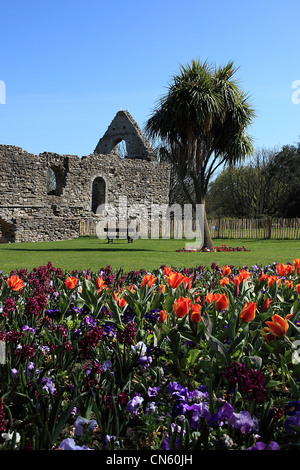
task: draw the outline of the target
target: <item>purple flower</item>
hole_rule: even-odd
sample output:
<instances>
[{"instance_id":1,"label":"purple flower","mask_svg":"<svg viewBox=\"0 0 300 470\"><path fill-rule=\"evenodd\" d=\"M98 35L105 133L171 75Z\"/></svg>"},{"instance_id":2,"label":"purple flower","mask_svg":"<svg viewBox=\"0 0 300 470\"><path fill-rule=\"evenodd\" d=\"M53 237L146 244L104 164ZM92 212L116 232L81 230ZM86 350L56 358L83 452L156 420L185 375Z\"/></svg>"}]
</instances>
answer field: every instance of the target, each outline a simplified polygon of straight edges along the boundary
<instances>
[{"instance_id":1,"label":"purple flower","mask_svg":"<svg viewBox=\"0 0 300 470\"><path fill-rule=\"evenodd\" d=\"M97 322L92 316L86 316L83 321L83 325L85 325L89 326L93 328L96 326Z\"/></svg>"},{"instance_id":2,"label":"purple flower","mask_svg":"<svg viewBox=\"0 0 300 470\"><path fill-rule=\"evenodd\" d=\"M75 435L77 436L81 436L83 432L84 427L86 426L93 431L97 425L97 422L94 420L89 420L80 416L78 416L74 424L75 430Z\"/></svg>"},{"instance_id":3,"label":"purple flower","mask_svg":"<svg viewBox=\"0 0 300 470\"><path fill-rule=\"evenodd\" d=\"M297 431L289 426L295 426L300 428L300 411L296 411L296 413L288 418L286 420L284 424L286 431L290 433L294 433L294 435Z\"/></svg>"},{"instance_id":4,"label":"purple flower","mask_svg":"<svg viewBox=\"0 0 300 470\"><path fill-rule=\"evenodd\" d=\"M152 357L150 356L141 356L138 361L138 364L142 366L143 369L145 369L149 367L152 362Z\"/></svg>"},{"instance_id":5,"label":"purple flower","mask_svg":"<svg viewBox=\"0 0 300 470\"><path fill-rule=\"evenodd\" d=\"M23 331L28 331L34 334L35 334L35 329L28 326L29 325L24 325L22 328Z\"/></svg>"},{"instance_id":6,"label":"purple flower","mask_svg":"<svg viewBox=\"0 0 300 470\"><path fill-rule=\"evenodd\" d=\"M121 449L120 448L120 442L118 441L116 436L112 435L106 435L105 440L106 444L103 446L103 450L108 450L112 442L113 448L115 450Z\"/></svg>"},{"instance_id":7,"label":"purple flower","mask_svg":"<svg viewBox=\"0 0 300 470\"><path fill-rule=\"evenodd\" d=\"M254 426L254 422L249 412L245 411L241 411L240 413L232 413L232 414L228 421L231 426L237 429L240 429L241 433L246 434L250 433L252 430Z\"/></svg>"},{"instance_id":8,"label":"purple flower","mask_svg":"<svg viewBox=\"0 0 300 470\"><path fill-rule=\"evenodd\" d=\"M259 441L252 447L247 448L247 450L265 450L266 447L267 449L268 450L280 450L280 448L278 444L274 441L272 441L267 445L264 443L260 441Z\"/></svg>"},{"instance_id":9,"label":"purple flower","mask_svg":"<svg viewBox=\"0 0 300 470\"><path fill-rule=\"evenodd\" d=\"M223 425L225 420L228 422L229 419L232 415L234 411L232 405L226 402L217 412L213 414L209 422L210 426L214 426L218 421L219 423L219 427Z\"/></svg>"},{"instance_id":10,"label":"purple flower","mask_svg":"<svg viewBox=\"0 0 300 470\"><path fill-rule=\"evenodd\" d=\"M189 420L190 428L194 430L200 428L201 424L201 419L205 419L209 422L211 415L209 411L208 405L206 403L200 402L202 403L195 404L188 407L188 409L192 411L191 417Z\"/></svg>"},{"instance_id":11,"label":"purple flower","mask_svg":"<svg viewBox=\"0 0 300 470\"><path fill-rule=\"evenodd\" d=\"M146 413L150 413L151 412L153 413L157 411L157 407L154 401L150 402L149 402L146 409Z\"/></svg>"},{"instance_id":12,"label":"purple flower","mask_svg":"<svg viewBox=\"0 0 300 470\"><path fill-rule=\"evenodd\" d=\"M82 446L77 445L74 440L75 439L69 438L65 438L61 443L59 447L60 450L93 450L84 445Z\"/></svg>"},{"instance_id":13,"label":"purple flower","mask_svg":"<svg viewBox=\"0 0 300 470\"><path fill-rule=\"evenodd\" d=\"M148 390L148 395L149 397L153 397L157 395L160 389L160 387L149 387Z\"/></svg>"},{"instance_id":14,"label":"purple flower","mask_svg":"<svg viewBox=\"0 0 300 470\"><path fill-rule=\"evenodd\" d=\"M104 362L101 367L101 370L104 372L111 369L112 366L112 362L108 360L104 361Z\"/></svg>"},{"instance_id":15,"label":"purple flower","mask_svg":"<svg viewBox=\"0 0 300 470\"><path fill-rule=\"evenodd\" d=\"M41 385L43 385L43 387L42 388L52 395L55 393L56 389L53 383L49 378L45 377L41 380Z\"/></svg>"},{"instance_id":16,"label":"purple flower","mask_svg":"<svg viewBox=\"0 0 300 470\"><path fill-rule=\"evenodd\" d=\"M184 387L176 382L170 382L168 386L167 387L167 392L176 398L186 398L188 391L189 390L185 387Z\"/></svg>"},{"instance_id":17,"label":"purple flower","mask_svg":"<svg viewBox=\"0 0 300 470\"><path fill-rule=\"evenodd\" d=\"M295 415L297 411L300 411L300 402L299 400L297 401L290 402L286 405L285 412L286 414L290 416Z\"/></svg>"},{"instance_id":18,"label":"purple flower","mask_svg":"<svg viewBox=\"0 0 300 470\"><path fill-rule=\"evenodd\" d=\"M133 415L134 416L138 415L137 414L138 408L142 403L145 400L140 396L135 396L133 399L128 402L127 407L127 411Z\"/></svg>"}]
</instances>

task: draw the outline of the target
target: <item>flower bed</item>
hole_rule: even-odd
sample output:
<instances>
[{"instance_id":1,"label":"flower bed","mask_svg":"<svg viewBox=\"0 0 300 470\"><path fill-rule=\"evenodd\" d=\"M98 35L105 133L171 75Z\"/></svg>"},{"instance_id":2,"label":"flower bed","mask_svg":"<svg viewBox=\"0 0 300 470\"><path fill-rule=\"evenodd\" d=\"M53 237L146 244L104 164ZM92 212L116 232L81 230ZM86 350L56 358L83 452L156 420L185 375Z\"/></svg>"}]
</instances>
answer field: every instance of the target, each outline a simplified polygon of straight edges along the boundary
<instances>
[{"instance_id":1,"label":"flower bed","mask_svg":"<svg viewBox=\"0 0 300 470\"><path fill-rule=\"evenodd\" d=\"M77 271L67 273L48 264L30 271L24 269L1 276L0 307L0 360L0 449L46 450L58 449L93 450L117 449L132 450L264 449L281 450L298 448L300 433L300 358L297 350L300 344L299 316L300 312L300 258L290 263L240 269L213 264L209 270L200 266L196 269L182 270L163 266L154 272L113 272L109 266L96 273Z\"/></svg>"},{"instance_id":2,"label":"flower bed","mask_svg":"<svg viewBox=\"0 0 300 470\"><path fill-rule=\"evenodd\" d=\"M196 248L190 247L184 247L181 249L176 250L176 252L235 252L246 251L250 251L248 248L247 250L244 244L242 247L229 247L225 244L220 245L222 246L202 247L194 247Z\"/></svg>"}]
</instances>

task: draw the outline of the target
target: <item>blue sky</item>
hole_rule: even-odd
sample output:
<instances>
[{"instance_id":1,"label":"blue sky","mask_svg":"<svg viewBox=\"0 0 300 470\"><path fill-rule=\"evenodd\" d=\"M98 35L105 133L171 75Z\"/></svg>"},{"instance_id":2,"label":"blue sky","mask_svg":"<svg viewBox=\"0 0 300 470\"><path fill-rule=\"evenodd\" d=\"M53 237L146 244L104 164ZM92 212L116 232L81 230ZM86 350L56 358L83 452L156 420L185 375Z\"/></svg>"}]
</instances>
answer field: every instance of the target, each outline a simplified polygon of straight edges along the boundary
<instances>
[{"instance_id":1,"label":"blue sky","mask_svg":"<svg viewBox=\"0 0 300 470\"><path fill-rule=\"evenodd\" d=\"M249 93L257 117L249 130L254 139L255 148L278 148L285 144L294 145L300 140L300 104L292 103L293 82L300 79L300 57L299 0L248 0L240 1L232 0L211 2L199 0L123 0L99 1L55 0L47 1L23 0L0 0L0 79L6 85L6 103L0 105L0 144L16 145L34 154L47 151L65 154L88 155L92 152L118 110L127 109L142 128L159 98L166 93L168 84L181 65L197 59L224 66L231 59L238 68L236 76L244 90Z\"/></svg>"}]
</instances>

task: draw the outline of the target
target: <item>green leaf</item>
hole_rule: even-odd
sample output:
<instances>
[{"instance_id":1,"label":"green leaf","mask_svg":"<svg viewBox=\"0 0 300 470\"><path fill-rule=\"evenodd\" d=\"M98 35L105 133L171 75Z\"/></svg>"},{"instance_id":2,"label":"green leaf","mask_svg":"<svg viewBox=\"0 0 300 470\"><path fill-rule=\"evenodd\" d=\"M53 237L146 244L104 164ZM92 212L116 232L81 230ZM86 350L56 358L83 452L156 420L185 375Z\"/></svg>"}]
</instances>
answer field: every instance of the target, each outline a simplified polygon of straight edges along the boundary
<instances>
[{"instance_id":1,"label":"green leaf","mask_svg":"<svg viewBox=\"0 0 300 470\"><path fill-rule=\"evenodd\" d=\"M205 331L205 335L207 340L208 345L212 348L211 349L216 351L220 353L225 359L228 364L230 361L230 356L228 351L224 345L218 339L213 336L207 331Z\"/></svg>"},{"instance_id":2,"label":"green leaf","mask_svg":"<svg viewBox=\"0 0 300 470\"><path fill-rule=\"evenodd\" d=\"M199 349L191 349L186 353L185 353L182 359L182 365L189 366L190 366L194 365L198 357L200 356L201 352Z\"/></svg>"}]
</instances>

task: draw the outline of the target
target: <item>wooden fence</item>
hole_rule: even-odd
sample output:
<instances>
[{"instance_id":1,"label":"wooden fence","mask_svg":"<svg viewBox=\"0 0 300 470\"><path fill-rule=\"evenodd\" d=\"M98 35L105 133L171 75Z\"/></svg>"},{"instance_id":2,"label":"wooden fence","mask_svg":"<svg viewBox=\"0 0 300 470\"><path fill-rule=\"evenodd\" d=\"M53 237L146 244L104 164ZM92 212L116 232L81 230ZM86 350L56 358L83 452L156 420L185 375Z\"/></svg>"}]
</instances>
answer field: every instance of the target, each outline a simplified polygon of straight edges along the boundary
<instances>
[{"instance_id":1,"label":"wooden fence","mask_svg":"<svg viewBox=\"0 0 300 470\"><path fill-rule=\"evenodd\" d=\"M269 218L267 219L224 219L208 220L208 223L211 230L211 234L213 238L249 238L264 239L268 238L273 239L300 239L300 218L286 219L288 218L281 218L275 219Z\"/></svg>"},{"instance_id":2,"label":"wooden fence","mask_svg":"<svg viewBox=\"0 0 300 470\"><path fill-rule=\"evenodd\" d=\"M223 219L207 220L211 231L212 238L246 238L264 239L268 238L273 239L295 239L300 240L300 218L286 219L281 218L277 219ZM96 220L86 219L80 222L80 236L96 236ZM184 231L182 221L178 221L170 220L169 233L170 237L181 238ZM159 236L164 236L160 227ZM194 223L191 229L195 230ZM148 237L151 237L150 232Z\"/></svg>"}]
</instances>

